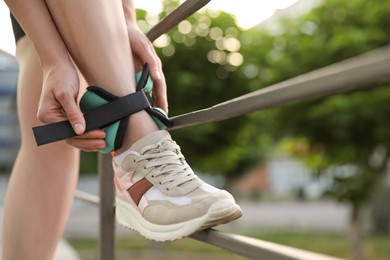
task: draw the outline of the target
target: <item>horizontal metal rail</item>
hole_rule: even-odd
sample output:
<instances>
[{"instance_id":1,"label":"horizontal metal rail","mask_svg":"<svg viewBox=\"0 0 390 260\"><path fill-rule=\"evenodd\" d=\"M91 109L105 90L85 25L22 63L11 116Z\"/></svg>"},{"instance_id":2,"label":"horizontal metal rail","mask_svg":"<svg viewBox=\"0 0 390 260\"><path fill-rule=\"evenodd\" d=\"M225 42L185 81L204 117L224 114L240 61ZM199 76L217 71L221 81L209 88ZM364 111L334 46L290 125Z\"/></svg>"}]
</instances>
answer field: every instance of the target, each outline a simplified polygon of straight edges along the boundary
<instances>
[{"instance_id":1,"label":"horizontal metal rail","mask_svg":"<svg viewBox=\"0 0 390 260\"><path fill-rule=\"evenodd\" d=\"M360 88L372 86L371 83L390 77L390 46L386 46L363 54L296 77L276 84L244 95L208 108L173 117L173 126L170 130L233 118L253 112L302 100L307 100L311 98L327 96L338 93Z\"/></svg>"},{"instance_id":2,"label":"horizontal metal rail","mask_svg":"<svg viewBox=\"0 0 390 260\"><path fill-rule=\"evenodd\" d=\"M249 237L221 232L214 229L208 229L197 232L190 236L193 239L227 250L236 254L255 259L290 260L342 260L342 259L295 248L266 241ZM98 206L100 201L98 196L79 191L77 191L74 198L76 198Z\"/></svg>"},{"instance_id":3,"label":"horizontal metal rail","mask_svg":"<svg viewBox=\"0 0 390 260\"><path fill-rule=\"evenodd\" d=\"M77 199L81 200L88 203L95 205L99 205L100 204L100 200L98 196L79 190L76 190L74 197Z\"/></svg>"},{"instance_id":4,"label":"horizontal metal rail","mask_svg":"<svg viewBox=\"0 0 390 260\"><path fill-rule=\"evenodd\" d=\"M210 2L212 0L187 0L169 14L146 34L150 41L152 42L164 33L168 31L178 24L178 23L182 21L200 9Z\"/></svg>"},{"instance_id":5,"label":"horizontal metal rail","mask_svg":"<svg viewBox=\"0 0 390 260\"><path fill-rule=\"evenodd\" d=\"M254 259L290 260L342 260L339 258L329 256L291 247L257 239L249 237L233 234L224 233L213 229L207 229L209 230L204 230L191 235L192 238L230 251L249 258Z\"/></svg>"}]
</instances>

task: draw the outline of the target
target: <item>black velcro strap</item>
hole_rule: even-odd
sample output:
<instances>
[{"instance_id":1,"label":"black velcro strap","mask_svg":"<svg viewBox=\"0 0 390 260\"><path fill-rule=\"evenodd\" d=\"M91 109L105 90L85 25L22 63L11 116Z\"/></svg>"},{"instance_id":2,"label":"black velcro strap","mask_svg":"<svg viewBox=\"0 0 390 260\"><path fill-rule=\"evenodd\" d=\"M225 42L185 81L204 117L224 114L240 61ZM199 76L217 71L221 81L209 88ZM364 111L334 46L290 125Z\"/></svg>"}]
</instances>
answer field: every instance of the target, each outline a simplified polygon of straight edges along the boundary
<instances>
[{"instance_id":1,"label":"black velcro strap","mask_svg":"<svg viewBox=\"0 0 390 260\"><path fill-rule=\"evenodd\" d=\"M86 132L95 129L104 127L125 117L150 107L150 104L147 95L144 91L139 91L126 96L121 97L102 106L94 110L84 114L84 116L86 123ZM62 140L76 136L76 135L69 121L62 121L56 123L34 127L33 128L33 132L38 146Z\"/></svg>"},{"instance_id":2,"label":"black velcro strap","mask_svg":"<svg viewBox=\"0 0 390 260\"><path fill-rule=\"evenodd\" d=\"M151 107L150 107L146 109L146 112L150 113L148 114L155 117L159 120L167 127L171 127L173 126L173 122L168 118L167 117L167 116L163 114L159 111Z\"/></svg>"}]
</instances>

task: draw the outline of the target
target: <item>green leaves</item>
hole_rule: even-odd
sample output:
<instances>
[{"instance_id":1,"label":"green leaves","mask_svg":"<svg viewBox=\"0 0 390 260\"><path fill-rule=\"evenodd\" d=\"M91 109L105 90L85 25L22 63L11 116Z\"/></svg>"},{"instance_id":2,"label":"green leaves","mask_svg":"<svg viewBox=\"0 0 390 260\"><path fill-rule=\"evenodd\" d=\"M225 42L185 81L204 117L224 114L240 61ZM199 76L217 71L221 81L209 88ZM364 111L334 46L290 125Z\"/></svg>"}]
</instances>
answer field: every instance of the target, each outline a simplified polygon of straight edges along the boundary
<instances>
[{"instance_id":1,"label":"green leaves","mask_svg":"<svg viewBox=\"0 0 390 260\"><path fill-rule=\"evenodd\" d=\"M171 116L204 108L336 62L386 44L390 43L390 2L382 0L365 1L325 0L323 4L302 17L282 21L270 31L255 28L243 31L235 24L234 17L226 13L206 10L196 13L166 35L164 42L158 44L157 50L162 60L167 83ZM173 131L174 138L178 141L192 166L202 171L227 174L232 177L239 176L246 168L258 163L274 152L275 146L280 140L290 139L293 143L302 138L307 142L307 154L298 154L311 168L321 171L330 166L353 164L362 172L372 173L368 162L378 145L390 150L390 130L387 122L390 117L390 92L387 83L382 82L374 88L288 105L217 123L212 123ZM147 29L153 19L148 15L140 11L141 24ZM165 10L170 10L178 5L178 1L164 1ZM363 183L366 178L356 175Z\"/></svg>"},{"instance_id":2,"label":"green leaves","mask_svg":"<svg viewBox=\"0 0 390 260\"><path fill-rule=\"evenodd\" d=\"M369 162L379 145L386 151L390 151L390 128L388 122L390 115L389 99L390 95L390 90L388 82L382 82L374 85L368 89L303 102L278 108L274 121L269 124L272 133L280 137L287 138L293 148L300 144L303 135L307 147L306 152L297 154L295 149L290 154L296 155L312 168L324 172L328 169L338 169L334 176L334 184L327 194L344 201L348 201L354 205L359 206L370 197L376 184L380 181L381 177L386 169L386 164L382 162L382 167L375 167ZM381 0L371 1L358 0L354 1L326 0L323 5L292 23L282 22L284 34L277 36L287 39L282 59L268 61L270 66L276 71L283 71L283 73L272 73L277 76L271 81L279 81L347 58L378 47L388 44L390 40L389 25L390 3ZM354 166L356 170L346 169L345 165ZM380 160L388 160L388 155ZM340 174L340 169L344 169L344 174Z\"/></svg>"}]
</instances>

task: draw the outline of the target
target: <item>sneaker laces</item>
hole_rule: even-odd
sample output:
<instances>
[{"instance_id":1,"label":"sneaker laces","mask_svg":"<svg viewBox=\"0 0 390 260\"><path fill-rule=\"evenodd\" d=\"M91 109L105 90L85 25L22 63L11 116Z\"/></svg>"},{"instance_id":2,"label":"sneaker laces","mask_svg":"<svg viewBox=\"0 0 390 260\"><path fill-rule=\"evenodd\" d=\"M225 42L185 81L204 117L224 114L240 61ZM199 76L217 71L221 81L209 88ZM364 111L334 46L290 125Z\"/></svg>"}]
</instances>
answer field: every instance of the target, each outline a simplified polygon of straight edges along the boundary
<instances>
[{"instance_id":1,"label":"sneaker laces","mask_svg":"<svg viewBox=\"0 0 390 260\"><path fill-rule=\"evenodd\" d=\"M181 186L198 178L187 163L184 157L180 151L180 147L175 142L170 139L162 139L159 143L150 145L143 148L140 152L140 156L135 159L136 162L147 161L147 162L144 166L145 170L150 169L148 175L154 178L158 178L159 184L164 186L168 191L176 187Z\"/></svg>"}]
</instances>

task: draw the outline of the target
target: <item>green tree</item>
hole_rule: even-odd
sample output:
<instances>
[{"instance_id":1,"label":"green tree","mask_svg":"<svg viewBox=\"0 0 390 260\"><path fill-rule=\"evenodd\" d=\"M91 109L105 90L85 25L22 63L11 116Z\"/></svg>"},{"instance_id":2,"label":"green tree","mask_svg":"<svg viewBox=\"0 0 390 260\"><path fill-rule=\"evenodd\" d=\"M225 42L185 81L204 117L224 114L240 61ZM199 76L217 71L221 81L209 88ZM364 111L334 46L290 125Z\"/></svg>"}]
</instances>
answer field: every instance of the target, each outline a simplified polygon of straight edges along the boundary
<instances>
[{"instance_id":1,"label":"green tree","mask_svg":"<svg viewBox=\"0 0 390 260\"><path fill-rule=\"evenodd\" d=\"M271 131L279 140L288 137L297 139L303 137L307 142L306 149L295 149L295 154L306 160L310 166L320 172L334 168L334 184L327 194L340 201L348 202L351 206L350 223L351 253L352 259L364 259L360 238L360 212L369 200L387 170L390 147L390 130L387 120L390 114L388 82L383 82L374 88L297 103L276 109L272 112L273 120L267 122ZM272 84L384 45L389 44L390 36L389 18L390 12L390 3L381 0L371 1L357 0L353 1L325 0L322 5L299 19L280 22L277 32L269 32L258 36L261 42L252 47L263 58L260 62L259 75L265 84Z\"/></svg>"}]
</instances>

